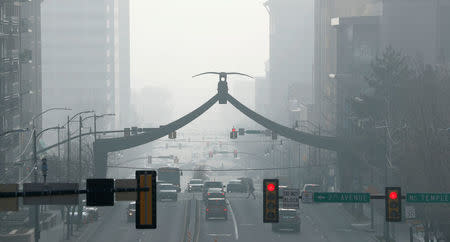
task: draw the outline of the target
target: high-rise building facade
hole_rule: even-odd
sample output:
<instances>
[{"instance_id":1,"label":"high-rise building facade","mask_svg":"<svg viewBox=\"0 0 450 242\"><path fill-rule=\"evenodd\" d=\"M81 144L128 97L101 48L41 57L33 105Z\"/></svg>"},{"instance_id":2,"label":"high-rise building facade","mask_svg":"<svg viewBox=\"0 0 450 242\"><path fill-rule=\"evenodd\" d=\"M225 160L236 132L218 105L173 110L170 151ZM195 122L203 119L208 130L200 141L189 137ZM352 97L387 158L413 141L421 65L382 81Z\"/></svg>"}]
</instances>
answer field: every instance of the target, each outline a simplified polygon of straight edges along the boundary
<instances>
[{"instance_id":1,"label":"high-rise building facade","mask_svg":"<svg viewBox=\"0 0 450 242\"><path fill-rule=\"evenodd\" d=\"M30 127L30 122L33 116L41 112L42 108L41 95L41 62L40 21L40 0L21 1L13 0L4 0L0 2L0 56L1 60L0 67L0 133L12 130ZM26 133L15 133L0 137L0 174L8 174L12 177L17 178L17 167L12 167L12 162L19 159L19 155L30 137L30 132ZM35 127L39 129L42 126L40 120L36 120ZM2 178L12 182L8 177L3 176Z\"/></svg>"},{"instance_id":2,"label":"high-rise building facade","mask_svg":"<svg viewBox=\"0 0 450 242\"><path fill-rule=\"evenodd\" d=\"M269 116L282 124L289 125L289 90L292 85L300 85L302 91L300 95L302 103L311 103L312 82L313 42L313 20L313 1L283 0L270 0L264 3L270 15L270 53L269 66L267 75L270 85L270 101L271 105Z\"/></svg>"},{"instance_id":3,"label":"high-rise building facade","mask_svg":"<svg viewBox=\"0 0 450 242\"><path fill-rule=\"evenodd\" d=\"M42 3L42 36L43 104L44 108L59 107L67 107L72 109L73 114L85 110L94 110L97 114L108 113L116 113L116 120L109 118L99 120L99 126L103 129L111 129L123 122L123 118L127 117L124 113L129 105L129 15L128 0L104 0L100 1L78 0L61 1L57 0L49 0ZM63 122L60 115L56 113L50 113L44 118L46 126L51 126Z\"/></svg>"}]
</instances>

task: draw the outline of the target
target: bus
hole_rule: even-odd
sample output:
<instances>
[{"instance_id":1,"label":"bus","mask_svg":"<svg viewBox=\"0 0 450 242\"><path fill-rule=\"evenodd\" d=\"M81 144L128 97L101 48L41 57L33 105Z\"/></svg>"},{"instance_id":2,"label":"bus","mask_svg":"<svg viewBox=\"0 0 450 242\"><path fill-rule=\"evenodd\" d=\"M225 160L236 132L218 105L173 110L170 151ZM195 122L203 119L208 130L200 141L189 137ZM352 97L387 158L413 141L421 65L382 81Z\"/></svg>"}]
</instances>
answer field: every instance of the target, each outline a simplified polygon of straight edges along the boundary
<instances>
[{"instance_id":1,"label":"bus","mask_svg":"<svg viewBox=\"0 0 450 242\"><path fill-rule=\"evenodd\" d=\"M161 183L170 183L178 187L177 192L179 192L181 191L180 184L180 177L181 173L179 168L173 167L160 167L162 168L158 168L157 172L158 182Z\"/></svg>"}]
</instances>

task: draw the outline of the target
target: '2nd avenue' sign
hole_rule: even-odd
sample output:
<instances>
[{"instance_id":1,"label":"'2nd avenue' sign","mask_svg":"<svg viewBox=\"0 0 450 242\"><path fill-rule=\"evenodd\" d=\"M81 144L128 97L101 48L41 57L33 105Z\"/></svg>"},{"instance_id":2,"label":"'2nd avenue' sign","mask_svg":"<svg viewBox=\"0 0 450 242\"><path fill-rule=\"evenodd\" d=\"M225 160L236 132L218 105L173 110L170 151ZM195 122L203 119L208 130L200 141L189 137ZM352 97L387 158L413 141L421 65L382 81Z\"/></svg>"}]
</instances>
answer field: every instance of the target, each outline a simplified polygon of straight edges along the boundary
<instances>
[{"instance_id":1,"label":"'2nd avenue' sign","mask_svg":"<svg viewBox=\"0 0 450 242\"><path fill-rule=\"evenodd\" d=\"M318 202L339 203L366 203L370 202L370 194L368 193L343 193L321 192L315 192L313 196L313 197L314 202Z\"/></svg>"}]
</instances>

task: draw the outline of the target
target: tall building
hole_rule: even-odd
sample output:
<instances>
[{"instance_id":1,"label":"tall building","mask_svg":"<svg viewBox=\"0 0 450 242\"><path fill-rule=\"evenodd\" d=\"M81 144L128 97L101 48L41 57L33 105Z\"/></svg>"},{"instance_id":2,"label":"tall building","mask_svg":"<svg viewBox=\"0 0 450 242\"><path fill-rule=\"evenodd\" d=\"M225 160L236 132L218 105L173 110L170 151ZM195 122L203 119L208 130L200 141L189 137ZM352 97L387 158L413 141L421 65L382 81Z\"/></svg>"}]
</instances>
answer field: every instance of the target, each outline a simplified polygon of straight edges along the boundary
<instances>
[{"instance_id":1,"label":"tall building","mask_svg":"<svg viewBox=\"0 0 450 242\"><path fill-rule=\"evenodd\" d=\"M86 110L94 110L97 114L108 113L116 113L116 120L110 118L100 119L98 125L102 129L112 129L116 126L126 123L125 119L128 115L124 113L128 110L129 104L129 25L128 0L104 0L100 1L78 0L61 1L57 0L47 0L42 3L42 50L43 104L44 108L59 107L67 107L72 109L74 113ZM57 112L47 114L44 118L46 126L52 126L65 121Z\"/></svg>"},{"instance_id":2,"label":"tall building","mask_svg":"<svg viewBox=\"0 0 450 242\"><path fill-rule=\"evenodd\" d=\"M313 0L304 1L292 0L268 0L265 5L270 15L270 53L269 68L267 78L269 79L271 92L270 93L271 112L269 116L275 120L289 126L289 90L292 85L301 85L301 102L306 103L311 103L312 83L312 73L314 28L313 7Z\"/></svg>"},{"instance_id":3,"label":"tall building","mask_svg":"<svg viewBox=\"0 0 450 242\"><path fill-rule=\"evenodd\" d=\"M41 92L41 64L40 19L40 0L21 1L15 0L4 0L0 2L0 56L1 60L0 69L0 132L29 127L31 118L42 111ZM0 138L0 174L8 174L17 179L16 169L11 169L11 162L17 160L22 149L30 137L30 133L14 133ZM35 127L39 129L42 126L40 120L36 120ZM7 168L9 172L4 172Z\"/></svg>"}]
</instances>

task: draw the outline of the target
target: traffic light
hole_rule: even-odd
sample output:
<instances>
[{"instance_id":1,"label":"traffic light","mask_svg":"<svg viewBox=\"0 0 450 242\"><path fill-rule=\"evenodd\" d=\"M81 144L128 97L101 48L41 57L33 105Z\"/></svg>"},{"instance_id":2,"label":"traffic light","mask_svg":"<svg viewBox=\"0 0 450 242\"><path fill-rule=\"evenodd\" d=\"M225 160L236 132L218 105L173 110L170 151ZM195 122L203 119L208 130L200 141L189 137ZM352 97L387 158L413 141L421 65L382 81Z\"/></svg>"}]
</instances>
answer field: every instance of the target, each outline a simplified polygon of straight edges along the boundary
<instances>
[{"instance_id":1,"label":"traffic light","mask_svg":"<svg viewBox=\"0 0 450 242\"><path fill-rule=\"evenodd\" d=\"M401 207L401 201L402 197L401 192L401 188L399 187L386 187L385 190L385 199L386 221L389 222L399 222L402 220Z\"/></svg>"},{"instance_id":2,"label":"traffic light","mask_svg":"<svg viewBox=\"0 0 450 242\"><path fill-rule=\"evenodd\" d=\"M230 139L237 139L237 132L235 128L234 127L230 133Z\"/></svg>"},{"instance_id":3,"label":"traffic light","mask_svg":"<svg viewBox=\"0 0 450 242\"><path fill-rule=\"evenodd\" d=\"M168 137L170 138L168 139L176 139L176 131L172 131L174 132L170 132Z\"/></svg>"},{"instance_id":4,"label":"traffic light","mask_svg":"<svg viewBox=\"0 0 450 242\"><path fill-rule=\"evenodd\" d=\"M131 127L131 131L132 135L137 135L138 133L138 127Z\"/></svg>"},{"instance_id":5,"label":"traffic light","mask_svg":"<svg viewBox=\"0 0 450 242\"><path fill-rule=\"evenodd\" d=\"M130 128L124 128L124 135L125 137L130 136Z\"/></svg>"},{"instance_id":6,"label":"traffic light","mask_svg":"<svg viewBox=\"0 0 450 242\"><path fill-rule=\"evenodd\" d=\"M238 132L239 130L239 136L241 136L245 135L245 129L243 128L239 128Z\"/></svg>"},{"instance_id":7,"label":"traffic light","mask_svg":"<svg viewBox=\"0 0 450 242\"><path fill-rule=\"evenodd\" d=\"M237 150L234 150L234 158L236 159L237 158L237 154L238 154Z\"/></svg>"},{"instance_id":8,"label":"traffic light","mask_svg":"<svg viewBox=\"0 0 450 242\"><path fill-rule=\"evenodd\" d=\"M276 140L277 138L277 132L276 134L273 130L272 133L272 140Z\"/></svg>"},{"instance_id":9,"label":"traffic light","mask_svg":"<svg viewBox=\"0 0 450 242\"><path fill-rule=\"evenodd\" d=\"M136 172L137 188L138 190L137 195L136 206L135 223L136 229L156 229L157 222L156 217L157 213L156 186L156 171L148 170L141 170ZM148 191L138 191L142 188L148 188Z\"/></svg>"},{"instance_id":10,"label":"traffic light","mask_svg":"<svg viewBox=\"0 0 450 242\"><path fill-rule=\"evenodd\" d=\"M266 223L278 223L279 215L278 217L279 207L279 203L278 199L279 191L279 183L278 179L264 179L263 182L263 222Z\"/></svg>"}]
</instances>

